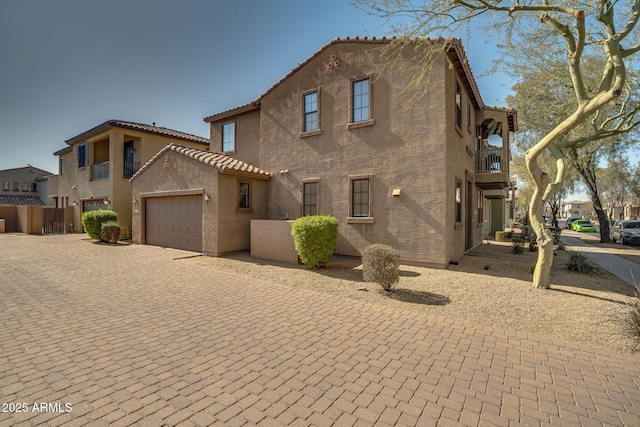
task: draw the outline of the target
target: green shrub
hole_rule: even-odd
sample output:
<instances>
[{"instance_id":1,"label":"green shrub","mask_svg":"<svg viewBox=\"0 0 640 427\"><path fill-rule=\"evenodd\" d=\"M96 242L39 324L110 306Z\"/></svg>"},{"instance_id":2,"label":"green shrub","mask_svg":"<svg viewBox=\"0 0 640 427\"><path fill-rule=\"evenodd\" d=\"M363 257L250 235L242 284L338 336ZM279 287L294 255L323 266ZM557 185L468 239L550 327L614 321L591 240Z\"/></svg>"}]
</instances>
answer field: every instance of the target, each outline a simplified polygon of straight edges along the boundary
<instances>
[{"instance_id":1,"label":"green shrub","mask_svg":"<svg viewBox=\"0 0 640 427\"><path fill-rule=\"evenodd\" d=\"M291 232L294 239L295 248L302 262L307 265L312 269L314 269L327 263L331 260L335 247L338 234L338 222L336 218L331 216L305 216L297 219L293 222Z\"/></svg>"},{"instance_id":2,"label":"green shrub","mask_svg":"<svg viewBox=\"0 0 640 427\"><path fill-rule=\"evenodd\" d=\"M579 251L572 251L570 250L565 252L568 254L568 258L565 263L565 267L570 271L587 274L593 274L597 273L601 271L600 267L588 256L584 253Z\"/></svg>"},{"instance_id":3,"label":"green shrub","mask_svg":"<svg viewBox=\"0 0 640 427\"><path fill-rule=\"evenodd\" d=\"M364 252L362 260L363 264L363 272L364 280L368 282L374 282L380 284L385 291L391 291L394 286L399 282L399 252L390 246L382 244L374 244L367 247Z\"/></svg>"},{"instance_id":4,"label":"green shrub","mask_svg":"<svg viewBox=\"0 0 640 427\"><path fill-rule=\"evenodd\" d=\"M101 231L100 240L111 243L117 243L121 230L120 225L116 222L112 221L108 221L101 224Z\"/></svg>"},{"instance_id":5,"label":"green shrub","mask_svg":"<svg viewBox=\"0 0 640 427\"><path fill-rule=\"evenodd\" d=\"M101 239L101 228L103 223L111 221L118 222L118 216L116 212L109 210L98 209L100 210L89 211L82 214L82 224L87 234L93 239Z\"/></svg>"}]
</instances>

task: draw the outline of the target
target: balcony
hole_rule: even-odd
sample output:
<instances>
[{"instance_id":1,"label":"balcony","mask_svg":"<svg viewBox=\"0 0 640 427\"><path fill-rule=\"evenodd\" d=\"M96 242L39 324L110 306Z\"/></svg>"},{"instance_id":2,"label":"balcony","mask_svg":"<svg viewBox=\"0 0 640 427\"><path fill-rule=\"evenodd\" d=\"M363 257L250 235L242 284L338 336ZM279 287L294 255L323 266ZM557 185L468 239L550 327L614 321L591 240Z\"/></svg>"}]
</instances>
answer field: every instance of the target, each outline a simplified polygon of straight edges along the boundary
<instances>
[{"instance_id":1,"label":"balcony","mask_svg":"<svg viewBox=\"0 0 640 427\"><path fill-rule=\"evenodd\" d=\"M109 178L109 161L100 163L96 163L91 166L91 181L95 181Z\"/></svg>"},{"instance_id":2,"label":"balcony","mask_svg":"<svg viewBox=\"0 0 640 427\"><path fill-rule=\"evenodd\" d=\"M489 148L476 151L475 155L476 161L476 185L483 190L504 189L510 187L509 168L508 161L502 161L506 158L503 147Z\"/></svg>"},{"instance_id":3,"label":"balcony","mask_svg":"<svg viewBox=\"0 0 640 427\"><path fill-rule=\"evenodd\" d=\"M129 179L130 178L140 169L140 162L126 161L124 161L123 174L123 178Z\"/></svg>"}]
</instances>

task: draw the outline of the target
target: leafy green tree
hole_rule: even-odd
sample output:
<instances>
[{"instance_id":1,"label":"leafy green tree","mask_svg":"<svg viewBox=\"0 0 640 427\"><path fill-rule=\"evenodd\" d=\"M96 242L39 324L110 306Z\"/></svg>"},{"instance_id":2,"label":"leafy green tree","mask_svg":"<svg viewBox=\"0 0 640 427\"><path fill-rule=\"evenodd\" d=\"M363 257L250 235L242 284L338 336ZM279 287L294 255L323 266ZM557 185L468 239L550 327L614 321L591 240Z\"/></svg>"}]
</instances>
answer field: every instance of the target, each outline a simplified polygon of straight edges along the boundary
<instances>
[{"instance_id":1,"label":"leafy green tree","mask_svg":"<svg viewBox=\"0 0 640 427\"><path fill-rule=\"evenodd\" d=\"M550 59L544 64L529 64L540 70L565 70L564 89L575 106L569 114L559 110L556 116L541 110L555 124L550 130L542 132L541 138L525 152L527 168L535 184L529 211L531 224L538 238L538 259L533 281L536 288L550 288L549 278L553 257L553 238L543 219L544 204L562 185L566 171L563 151L572 148L581 149L593 140L582 137L576 140L568 137L571 132L591 118L598 117L601 111L622 98L630 97L627 75L627 69L640 49L636 28L640 15L640 0L597 0L593 2L576 1L520 0L495 1L479 0L426 0L416 4L410 0L353 0L352 3L370 13L396 22L394 28L401 36L396 44L403 44L410 38L424 39L429 36L449 36L481 31L502 38L504 58L513 58L517 65L525 66L524 53L530 53L529 47L547 52ZM600 66L599 78L594 86L587 84L582 70L592 66ZM555 160L555 178L543 168L539 158L549 152ZM431 59L426 56L422 74L418 73L416 79L420 81L430 68ZM603 130L597 134L601 140L607 131ZM627 110L622 110L619 118L623 118Z\"/></svg>"}]
</instances>

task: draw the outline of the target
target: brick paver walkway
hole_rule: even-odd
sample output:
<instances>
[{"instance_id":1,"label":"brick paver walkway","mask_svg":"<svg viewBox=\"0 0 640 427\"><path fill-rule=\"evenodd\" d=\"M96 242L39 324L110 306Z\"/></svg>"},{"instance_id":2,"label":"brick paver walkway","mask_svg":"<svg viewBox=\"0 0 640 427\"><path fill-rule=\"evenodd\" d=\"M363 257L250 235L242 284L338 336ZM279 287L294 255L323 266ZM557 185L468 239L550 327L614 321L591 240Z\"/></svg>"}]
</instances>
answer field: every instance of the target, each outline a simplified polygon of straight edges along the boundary
<instances>
[{"instance_id":1,"label":"brick paver walkway","mask_svg":"<svg viewBox=\"0 0 640 427\"><path fill-rule=\"evenodd\" d=\"M266 425L481 425L502 426L525 425L617 425L640 426L640 357L622 354L383 307L191 267L176 259L186 252L139 245L99 246L78 235L44 237L9 234L0 238L0 425L136 425L147 426Z\"/></svg>"}]
</instances>

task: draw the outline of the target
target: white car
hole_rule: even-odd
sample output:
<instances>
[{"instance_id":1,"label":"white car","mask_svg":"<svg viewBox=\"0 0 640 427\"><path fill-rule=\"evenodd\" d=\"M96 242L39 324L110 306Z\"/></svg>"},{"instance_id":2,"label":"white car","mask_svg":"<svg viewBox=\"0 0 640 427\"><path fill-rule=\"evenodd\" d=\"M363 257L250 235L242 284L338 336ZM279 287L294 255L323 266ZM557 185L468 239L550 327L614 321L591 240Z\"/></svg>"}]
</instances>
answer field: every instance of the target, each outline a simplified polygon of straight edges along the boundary
<instances>
[{"instance_id":1,"label":"white car","mask_svg":"<svg viewBox=\"0 0 640 427\"><path fill-rule=\"evenodd\" d=\"M640 220L625 220L623 221L616 221L614 225L611 230L611 238L614 243L618 241L622 244L640 244Z\"/></svg>"}]
</instances>

